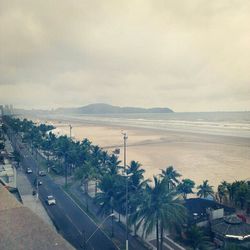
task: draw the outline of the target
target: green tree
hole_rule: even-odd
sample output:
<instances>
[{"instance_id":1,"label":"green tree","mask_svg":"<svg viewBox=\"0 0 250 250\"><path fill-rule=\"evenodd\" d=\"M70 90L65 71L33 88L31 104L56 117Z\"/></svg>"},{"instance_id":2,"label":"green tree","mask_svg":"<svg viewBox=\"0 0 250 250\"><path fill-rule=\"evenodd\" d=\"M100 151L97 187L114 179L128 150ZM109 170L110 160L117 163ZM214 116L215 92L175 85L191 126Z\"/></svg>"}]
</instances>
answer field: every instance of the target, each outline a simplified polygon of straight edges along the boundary
<instances>
[{"instance_id":1,"label":"green tree","mask_svg":"<svg viewBox=\"0 0 250 250\"><path fill-rule=\"evenodd\" d=\"M112 154L111 157L110 157L108 162L103 171L103 173L106 173L110 175L118 175L119 171L121 168L120 164L121 162L116 155Z\"/></svg>"},{"instance_id":2,"label":"green tree","mask_svg":"<svg viewBox=\"0 0 250 250\"><path fill-rule=\"evenodd\" d=\"M154 187L147 185L146 186L144 199L138 208L134 219L138 221L137 227L142 225L143 235L147 235L152 232L155 227L156 231L157 250L161 248L162 250L163 238L163 233L165 229L170 229L185 222L185 209L178 198L177 194L174 190L170 191L166 184L166 182L161 180L154 176ZM161 239L161 242L158 240Z\"/></svg>"},{"instance_id":3,"label":"green tree","mask_svg":"<svg viewBox=\"0 0 250 250\"><path fill-rule=\"evenodd\" d=\"M179 183L177 187L177 191L181 194L182 194L184 199L187 199L187 195L190 194L194 193L192 189L195 187L195 182L190 179L183 179L181 183Z\"/></svg>"},{"instance_id":4,"label":"green tree","mask_svg":"<svg viewBox=\"0 0 250 250\"><path fill-rule=\"evenodd\" d=\"M107 174L105 175L104 175L99 184L99 189L100 187L101 192L97 194L95 198L95 202L100 205L100 209L99 212L104 215L108 215L109 214L114 213L114 209L115 209L118 192L118 186L119 188L118 179L119 177L115 175L111 175ZM111 234L112 238L114 236L113 221L114 219L112 215L112 227Z\"/></svg>"},{"instance_id":5,"label":"green tree","mask_svg":"<svg viewBox=\"0 0 250 250\"><path fill-rule=\"evenodd\" d=\"M202 229L196 226L191 226L186 233L188 241L188 242L194 250L206 250L211 248L212 247L212 243L209 238L210 237L206 236Z\"/></svg>"},{"instance_id":6,"label":"green tree","mask_svg":"<svg viewBox=\"0 0 250 250\"><path fill-rule=\"evenodd\" d=\"M124 177L129 179L128 180L128 200L129 214L132 214L136 212L138 207L142 200L144 189L149 180L148 179L144 180L144 176L143 175L145 172L145 170L141 168L141 164L139 162L135 161L131 161L130 165L127 170L128 177ZM124 195L123 204L126 205L126 189L122 189L124 190ZM134 235L136 235L137 228L136 227L136 223L133 223L134 225ZM132 224L132 220L130 220Z\"/></svg>"},{"instance_id":7,"label":"green tree","mask_svg":"<svg viewBox=\"0 0 250 250\"><path fill-rule=\"evenodd\" d=\"M214 190L213 192L212 185L211 187L208 183L208 180L203 181L203 184L202 184L197 187L198 190L197 195L200 197L206 198L207 197L210 195L213 196L214 194Z\"/></svg>"},{"instance_id":8,"label":"green tree","mask_svg":"<svg viewBox=\"0 0 250 250\"><path fill-rule=\"evenodd\" d=\"M21 156L19 152L15 150L14 150L13 154L14 158L17 163L17 167L18 169L21 161Z\"/></svg>"},{"instance_id":9,"label":"green tree","mask_svg":"<svg viewBox=\"0 0 250 250\"><path fill-rule=\"evenodd\" d=\"M160 175L167 184L168 188L171 189L175 188L179 182L178 178L182 175L178 173L173 167L174 166L170 166L165 169L166 170L161 170L161 174Z\"/></svg>"},{"instance_id":10,"label":"green tree","mask_svg":"<svg viewBox=\"0 0 250 250\"><path fill-rule=\"evenodd\" d=\"M228 192L228 188L227 190L228 184L226 181L222 181L220 185L218 185L217 191L219 199L219 202L222 203L224 199L225 200L226 199Z\"/></svg>"}]
</instances>

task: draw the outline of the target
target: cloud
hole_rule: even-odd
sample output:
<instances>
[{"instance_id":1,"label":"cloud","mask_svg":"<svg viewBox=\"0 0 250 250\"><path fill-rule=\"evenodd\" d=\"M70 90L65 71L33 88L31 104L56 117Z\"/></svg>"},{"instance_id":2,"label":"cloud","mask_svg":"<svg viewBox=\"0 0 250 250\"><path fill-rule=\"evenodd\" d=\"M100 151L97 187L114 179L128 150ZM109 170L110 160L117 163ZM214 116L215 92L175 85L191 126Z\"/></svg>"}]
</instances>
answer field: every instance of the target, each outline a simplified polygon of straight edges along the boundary
<instances>
[{"instance_id":1,"label":"cloud","mask_svg":"<svg viewBox=\"0 0 250 250\"><path fill-rule=\"evenodd\" d=\"M250 35L249 31L250 15L250 4L248 0L229 1L203 0L179 1L154 0L118 1L112 0L103 2L95 0L89 1L50 1L12 1L2 0L0 11L0 100L4 103L12 103L21 107L50 107L83 105L95 102L103 102L123 106L167 106L178 111L216 110L223 108L229 110L249 110L250 100L250 78L248 73L250 64Z\"/></svg>"}]
</instances>

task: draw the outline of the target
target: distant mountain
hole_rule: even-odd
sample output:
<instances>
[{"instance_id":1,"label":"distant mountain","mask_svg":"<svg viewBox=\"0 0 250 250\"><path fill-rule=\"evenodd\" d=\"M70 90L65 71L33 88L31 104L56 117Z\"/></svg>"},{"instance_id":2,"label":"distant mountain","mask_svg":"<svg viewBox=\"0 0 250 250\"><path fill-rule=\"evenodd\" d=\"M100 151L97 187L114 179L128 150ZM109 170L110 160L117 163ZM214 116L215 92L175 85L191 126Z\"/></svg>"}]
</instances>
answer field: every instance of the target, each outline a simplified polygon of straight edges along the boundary
<instances>
[{"instance_id":1,"label":"distant mountain","mask_svg":"<svg viewBox=\"0 0 250 250\"><path fill-rule=\"evenodd\" d=\"M66 113L71 114L69 113L76 114L96 114L125 113L170 113L174 112L174 111L168 108L150 108L150 109L131 107L122 107L109 105L109 104L98 103L96 104L91 104L86 106L75 108L59 108L55 110L54 109L54 113Z\"/></svg>"}]
</instances>

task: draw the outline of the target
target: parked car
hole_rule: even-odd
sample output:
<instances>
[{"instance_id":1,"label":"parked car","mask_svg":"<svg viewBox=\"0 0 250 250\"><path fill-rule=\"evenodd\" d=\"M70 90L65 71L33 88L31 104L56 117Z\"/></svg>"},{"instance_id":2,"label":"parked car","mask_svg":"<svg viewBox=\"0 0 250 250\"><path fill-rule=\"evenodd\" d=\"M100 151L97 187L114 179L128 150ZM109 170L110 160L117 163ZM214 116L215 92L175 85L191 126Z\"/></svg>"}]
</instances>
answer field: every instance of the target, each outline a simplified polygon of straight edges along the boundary
<instances>
[{"instance_id":1,"label":"parked car","mask_svg":"<svg viewBox=\"0 0 250 250\"><path fill-rule=\"evenodd\" d=\"M32 173L32 169L31 168L27 168L26 171L27 174L31 174Z\"/></svg>"},{"instance_id":2,"label":"parked car","mask_svg":"<svg viewBox=\"0 0 250 250\"><path fill-rule=\"evenodd\" d=\"M56 205L56 201L54 197L52 195L48 195L50 196L47 196L47 200L46 201L48 205Z\"/></svg>"},{"instance_id":3,"label":"parked car","mask_svg":"<svg viewBox=\"0 0 250 250\"><path fill-rule=\"evenodd\" d=\"M39 173L39 176L46 176L46 172L44 171L39 171L38 175Z\"/></svg>"}]
</instances>

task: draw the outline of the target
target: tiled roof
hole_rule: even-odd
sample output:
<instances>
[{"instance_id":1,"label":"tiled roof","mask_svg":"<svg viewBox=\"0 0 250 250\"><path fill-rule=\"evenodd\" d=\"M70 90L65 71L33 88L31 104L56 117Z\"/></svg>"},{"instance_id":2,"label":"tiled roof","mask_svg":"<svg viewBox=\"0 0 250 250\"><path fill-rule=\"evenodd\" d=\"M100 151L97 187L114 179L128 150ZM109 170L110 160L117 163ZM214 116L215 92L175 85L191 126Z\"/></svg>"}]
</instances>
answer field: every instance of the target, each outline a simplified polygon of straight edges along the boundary
<instances>
[{"instance_id":1,"label":"tiled roof","mask_svg":"<svg viewBox=\"0 0 250 250\"><path fill-rule=\"evenodd\" d=\"M7 189L0 185L0 223L1 227L0 234L0 242L1 250L19 249L20 250L50 250L55 249L70 250L74 249L71 245L58 234L47 224L29 209L25 207L20 203L11 195Z\"/></svg>"},{"instance_id":2,"label":"tiled roof","mask_svg":"<svg viewBox=\"0 0 250 250\"><path fill-rule=\"evenodd\" d=\"M248 234L250 237L250 224L248 224L244 222L235 215L227 217L220 219L219 219L212 221L211 228L213 232L223 237L233 238L233 236L242 236L242 241Z\"/></svg>"},{"instance_id":3,"label":"tiled roof","mask_svg":"<svg viewBox=\"0 0 250 250\"><path fill-rule=\"evenodd\" d=\"M184 204L190 213L205 214L207 208L217 209L224 208L225 213L232 213L236 210L235 209L228 207L214 201L200 198L190 198L192 199L187 199Z\"/></svg>"}]
</instances>

